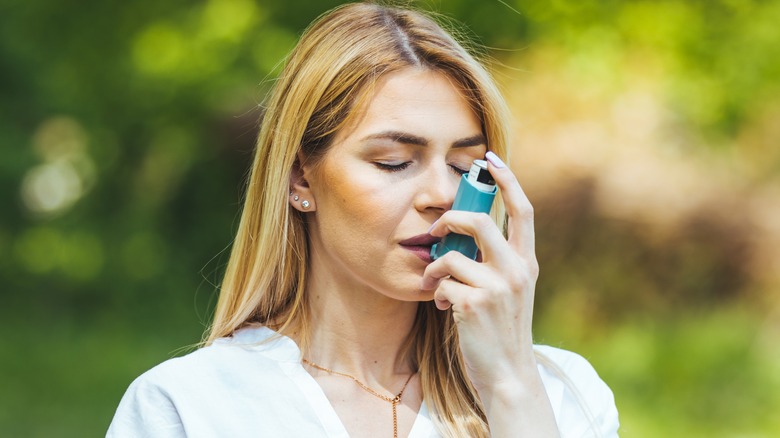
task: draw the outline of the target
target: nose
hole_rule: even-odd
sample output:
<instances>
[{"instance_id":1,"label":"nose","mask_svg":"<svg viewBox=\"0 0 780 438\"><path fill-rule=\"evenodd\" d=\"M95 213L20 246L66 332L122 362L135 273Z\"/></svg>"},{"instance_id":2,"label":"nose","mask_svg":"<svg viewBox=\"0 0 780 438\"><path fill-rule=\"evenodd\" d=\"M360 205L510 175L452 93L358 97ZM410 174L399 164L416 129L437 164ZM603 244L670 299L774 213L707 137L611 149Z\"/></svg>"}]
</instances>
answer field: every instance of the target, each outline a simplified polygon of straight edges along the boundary
<instances>
[{"instance_id":1,"label":"nose","mask_svg":"<svg viewBox=\"0 0 780 438\"><path fill-rule=\"evenodd\" d=\"M452 208L458 185L460 178L452 172L447 164L429 165L425 172L421 175L418 192L415 198L415 208L421 212L434 212L439 215Z\"/></svg>"}]
</instances>

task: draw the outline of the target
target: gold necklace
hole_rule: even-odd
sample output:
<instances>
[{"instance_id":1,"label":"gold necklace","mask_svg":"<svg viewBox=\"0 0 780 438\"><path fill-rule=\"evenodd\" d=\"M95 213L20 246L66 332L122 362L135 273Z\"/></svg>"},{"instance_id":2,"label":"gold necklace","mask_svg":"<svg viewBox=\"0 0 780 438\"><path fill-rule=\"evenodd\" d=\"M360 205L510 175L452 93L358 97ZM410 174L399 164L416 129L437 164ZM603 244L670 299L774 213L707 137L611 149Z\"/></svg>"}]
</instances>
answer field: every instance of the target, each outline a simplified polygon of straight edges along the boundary
<instances>
[{"instance_id":1,"label":"gold necklace","mask_svg":"<svg viewBox=\"0 0 780 438\"><path fill-rule=\"evenodd\" d=\"M379 393L362 382L354 376L344 373L339 372L323 367L304 358L303 357L302 361L312 367L328 373L334 375L350 378L364 390L374 396L392 404L394 438L398 438L397 406L400 402L403 394L407 386L411 379L416 373L412 373L405 382L400 392L392 398Z\"/></svg>"}]
</instances>

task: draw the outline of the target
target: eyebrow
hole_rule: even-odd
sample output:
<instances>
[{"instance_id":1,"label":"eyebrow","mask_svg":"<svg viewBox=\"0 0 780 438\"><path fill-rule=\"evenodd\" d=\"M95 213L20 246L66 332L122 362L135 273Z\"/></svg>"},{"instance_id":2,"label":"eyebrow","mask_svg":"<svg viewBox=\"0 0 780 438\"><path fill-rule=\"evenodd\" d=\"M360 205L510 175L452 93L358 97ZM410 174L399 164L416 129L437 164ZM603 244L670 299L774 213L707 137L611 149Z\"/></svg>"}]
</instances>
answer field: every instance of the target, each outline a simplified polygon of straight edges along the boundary
<instances>
[{"instance_id":1,"label":"eyebrow","mask_svg":"<svg viewBox=\"0 0 780 438\"><path fill-rule=\"evenodd\" d=\"M384 131L379 133L368 135L361 140L385 139L404 144L423 146L428 146L429 140L423 137L417 136L412 134L399 131ZM486 145L486 138L482 133L473 136L457 140L452 143L452 148L468 147L482 145Z\"/></svg>"},{"instance_id":2,"label":"eyebrow","mask_svg":"<svg viewBox=\"0 0 780 438\"><path fill-rule=\"evenodd\" d=\"M452 147L455 148L464 147L468 147L482 145L486 145L487 143L485 136L481 133L470 137L464 138L453 142Z\"/></svg>"}]
</instances>

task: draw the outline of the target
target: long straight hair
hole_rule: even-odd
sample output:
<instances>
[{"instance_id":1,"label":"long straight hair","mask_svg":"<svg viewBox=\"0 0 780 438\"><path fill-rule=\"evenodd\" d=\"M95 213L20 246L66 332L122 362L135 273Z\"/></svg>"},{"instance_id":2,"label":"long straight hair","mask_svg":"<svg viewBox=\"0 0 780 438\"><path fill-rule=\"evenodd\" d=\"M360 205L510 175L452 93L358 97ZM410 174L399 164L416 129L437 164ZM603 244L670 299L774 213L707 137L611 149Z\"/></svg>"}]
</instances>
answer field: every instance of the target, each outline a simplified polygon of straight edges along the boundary
<instances>
[{"instance_id":1,"label":"long straight hair","mask_svg":"<svg viewBox=\"0 0 780 438\"><path fill-rule=\"evenodd\" d=\"M291 54L269 98L262 121L240 222L223 282L212 325L205 342L210 343L248 324L264 324L283 332L293 330L301 335L301 348L305 351L310 330L305 289L307 278L308 242L305 216L288 205L290 177L297 158L301 156L316 165L329 148L335 133L351 122L351 117L367 100L379 77L408 68L425 69L445 74L465 97L480 120L489 150L507 160L508 114L505 102L486 69L460 44L436 22L419 12L367 3L342 5L319 17L304 33ZM420 302L413 329L405 345L405 355L419 372L425 401L431 408L431 416L440 433L446 436L488 437L489 433L483 406L467 375L451 311L438 311L432 302ZM492 214L500 229L504 230L505 216L503 204L498 199Z\"/></svg>"}]
</instances>

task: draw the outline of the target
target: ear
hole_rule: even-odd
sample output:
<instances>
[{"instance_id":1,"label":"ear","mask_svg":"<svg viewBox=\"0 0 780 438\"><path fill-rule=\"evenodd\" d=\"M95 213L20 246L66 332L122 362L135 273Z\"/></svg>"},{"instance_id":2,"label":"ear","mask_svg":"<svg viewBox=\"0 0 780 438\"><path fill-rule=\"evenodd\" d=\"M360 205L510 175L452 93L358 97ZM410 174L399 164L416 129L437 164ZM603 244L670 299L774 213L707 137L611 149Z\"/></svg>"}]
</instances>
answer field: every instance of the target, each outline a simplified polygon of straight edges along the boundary
<instances>
[{"instance_id":1,"label":"ear","mask_svg":"<svg viewBox=\"0 0 780 438\"><path fill-rule=\"evenodd\" d=\"M290 176L289 191L289 197L288 201L293 208L304 213L308 212L312 212L316 210L316 203L307 178L311 172L310 166L302 165L303 157L299 154L293 165Z\"/></svg>"}]
</instances>

